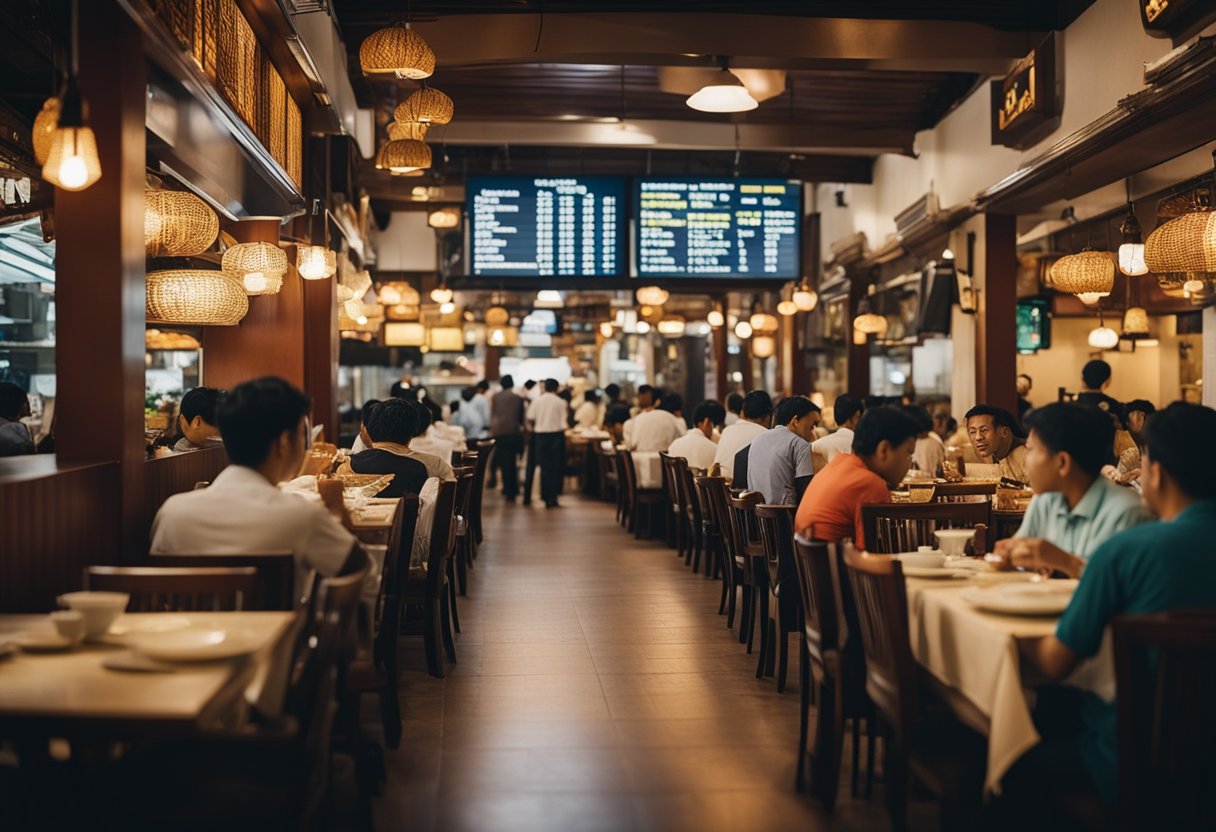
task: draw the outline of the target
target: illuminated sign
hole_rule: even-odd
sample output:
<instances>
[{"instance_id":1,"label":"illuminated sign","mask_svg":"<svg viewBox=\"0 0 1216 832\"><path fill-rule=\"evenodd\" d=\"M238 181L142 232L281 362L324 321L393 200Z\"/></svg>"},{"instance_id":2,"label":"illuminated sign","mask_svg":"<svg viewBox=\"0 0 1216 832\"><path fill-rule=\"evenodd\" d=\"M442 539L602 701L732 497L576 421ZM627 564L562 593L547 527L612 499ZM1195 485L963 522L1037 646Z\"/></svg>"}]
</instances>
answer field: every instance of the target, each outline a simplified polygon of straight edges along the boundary
<instances>
[{"instance_id":1,"label":"illuminated sign","mask_svg":"<svg viewBox=\"0 0 1216 832\"><path fill-rule=\"evenodd\" d=\"M1216 20L1216 5L1207 0L1139 0L1142 25L1146 33L1154 37L1171 38L1176 42L1184 40L1197 33Z\"/></svg>"},{"instance_id":2,"label":"illuminated sign","mask_svg":"<svg viewBox=\"0 0 1216 832\"><path fill-rule=\"evenodd\" d=\"M1055 83L1055 51L1054 36L1050 36L1020 61L1004 79L992 82L992 143L1011 147L1025 147L1042 137L1043 126L1057 115Z\"/></svg>"}]
</instances>

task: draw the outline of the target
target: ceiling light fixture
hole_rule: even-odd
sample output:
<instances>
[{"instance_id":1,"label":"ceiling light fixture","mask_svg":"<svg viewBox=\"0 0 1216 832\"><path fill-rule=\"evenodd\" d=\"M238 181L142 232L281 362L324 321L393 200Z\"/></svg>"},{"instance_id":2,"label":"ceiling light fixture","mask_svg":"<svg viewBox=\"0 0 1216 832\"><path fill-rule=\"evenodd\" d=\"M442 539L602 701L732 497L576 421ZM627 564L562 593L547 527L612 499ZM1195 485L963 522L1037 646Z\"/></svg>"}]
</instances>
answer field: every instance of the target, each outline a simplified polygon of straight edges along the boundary
<instances>
[{"instance_id":1,"label":"ceiling light fixture","mask_svg":"<svg viewBox=\"0 0 1216 832\"><path fill-rule=\"evenodd\" d=\"M707 322L712 328L722 327L725 323L725 318L723 314L720 310L714 309L709 311L706 317Z\"/></svg>"},{"instance_id":2,"label":"ceiling light fixture","mask_svg":"<svg viewBox=\"0 0 1216 832\"><path fill-rule=\"evenodd\" d=\"M649 333L651 329L651 327L649 323L645 321L638 321L635 327L636 334L645 335Z\"/></svg>"},{"instance_id":3,"label":"ceiling light fixture","mask_svg":"<svg viewBox=\"0 0 1216 832\"><path fill-rule=\"evenodd\" d=\"M374 32L363 41L359 49L360 66L365 75L391 75L399 79L421 80L433 74L436 61L434 52L424 39L410 28L410 24L406 22Z\"/></svg>"},{"instance_id":4,"label":"ceiling light fixture","mask_svg":"<svg viewBox=\"0 0 1216 832\"><path fill-rule=\"evenodd\" d=\"M723 65L718 77L714 82L703 87L686 100L687 106L698 111L712 113L727 113L744 112L756 109L759 105L739 79L731 73L727 66Z\"/></svg>"},{"instance_id":5,"label":"ceiling light fixture","mask_svg":"<svg viewBox=\"0 0 1216 832\"><path fill-rule=\"evenodd\" d=\"M412 94L394 110L394 118L399 123L415 123L427 125L444 125L450 122L454 114L454 104L451 98L439 90L424 85Z\"/></svg>"},{"instance_id":6,"label":"ceiling light fixture","mask_svg":"<svg viewBox=\"0 0 1216 832\"><path fill-rule=\"evenodd\" d=\"M644 286L635 291L636 297L639 303L648 306L661 306L666 302L669 297L669 293L660 287L656 286Z\"/></svg>"},{"instance_id":7,"label":"ceiling light fixture","mask_svg":"<svg viewBox=\"0 0 1216 832\"><path fill-rule=\"evenodd\" d=\"M811 287L805 276L802 282L794 291L791 297L792 301L796 304L799 310L806 312L812 311L816 308L818 301L818 295Z\"/></svg>"},{"instance_id":8,"label":"ceiling light fixture","mask_svg":"<svg viewBox=\"0 0 1216 832\"><path fill-rule=\"evenodd\" d=\"M454 295L454 291L446 286L441 278L438 284L430 293L430 299L437 304L445 304L453 301Z\"/></svg>"},{"instance_id":9,"label":"ceiling light fixture","mask_svg":"<svg viewBox=\"0 0 1216 832\"><path fill-rule=\"evenodd\" d=\"M87 110L77 85L78 67L78 10L74 0L71 9L71 61L66 84L60 100L58 118L50 140L42 173L44 179L60 189L71 191L84 190L100 179L102 172L94 132L86 123Z\"/></svg>"},{"instance_id":10,"label":"ceiling light fixture","mask_svg":"<svg viewBox=\"0 0 1216 832\"><path fill-rule=\"evenodd\" d=\"M297 270L303 279L312 280L326 279L335 273L337 264L335 252L321 245L300 245L297 249Z\"/></svg>"},{"instance_id":11,"label":"ceiling light fixture","mask_svg":"<svg viewBox=\"0 0 1216 832\"><path fill-rule=\"evenodd\" d=\"M534 304L537 308L561 308L564 302L562 295L559 291L553 290L540 290L537 294Z\"/></svg>"},{"instance_id":12,"label":"ceiling light fixture","mask_svg":"<svg viewBox=\"0 0 1216 832\"><path fill-rule=\"evenodd\" d=\"M753 333L753 329L750 323L746 321L739 321L734 328L734 333L736 337L742 340L745 340L752 337Z\"/></svg>"},{"instance_id":13,"label":"ceiling light fixture","mask_svg":"<svg viewBox=\"0 0 1216 832\"><path fill-rule=\"evenodd\" d=\"M1078 253L1062 257L1053 264L1050 270L1053 288L1057 291L1077 295L1084 303L1092 304L1101 298L1109 295L1114 285L1115 264L1110 254L1087 248Z\"/></svg>"},{"instance_id":14,"label":"ceiling light fixture","mask_svg":"<svg viewBox=\"0 0 1216 832\"><path fill-rule=\"evenodd\" d=\"M1145 247L1142 234L1142 228L1134 212L1130 189L1130 179L1127 183L1128 198L1127 214L1119 230L1123 237L1123 242L1118 249L1118 264L1120 271L1129 276L1140 276L1148 273L1148 268L1145 261Z\"/></svg>"}]
</instances>

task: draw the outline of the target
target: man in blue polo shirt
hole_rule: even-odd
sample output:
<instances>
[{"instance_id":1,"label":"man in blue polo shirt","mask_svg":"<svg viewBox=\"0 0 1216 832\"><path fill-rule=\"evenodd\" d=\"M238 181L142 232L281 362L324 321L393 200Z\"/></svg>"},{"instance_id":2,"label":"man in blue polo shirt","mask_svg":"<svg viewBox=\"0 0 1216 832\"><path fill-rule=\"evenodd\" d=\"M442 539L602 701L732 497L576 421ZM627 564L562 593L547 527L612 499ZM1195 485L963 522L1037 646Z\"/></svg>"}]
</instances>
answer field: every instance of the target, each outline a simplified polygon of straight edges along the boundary
<instances>
[{"instance_id":1,"label":"man in blue polo shirt","mask_svg":"<svg viewBox=\"0 0 1216 832\"><path fill-rule=\"evenodd\" d=\"M1058 624L1055 635L1022 643L1023 656L1051 679L1064 679L1082 660L1096 655L1110 620L1116 615L1216 608L1216 557L1212 557L1212 543L1216 538L1216 446L1206 439L1216 435L1216 411L1197 405L1176 403L1150 417L1145 428L1141 478L1144 500L1161 519L1117 534L1095 551L1084 570L1078 589ZM1117 777L1117 744L1115 705L1086 692L1081 709L1082 732L1076 743L1070 743L1107 804L1114 803Z\"/></svg>"},{"instance_id":2,"label":"man in blue polo shirt","mask_svg":"<svg viewBox=\"0 0 1216 832\"><path fill-rule=\"evenodd\" d=\"M1095 408L1072 404L1051 404L1027 414L1026 424L1030 431L1026 443L1026 471L1035 495L1015 538L998 542L994 551L1021 568L1063 572L1070 577L1079 577L1092 553L1114 534L1153 519L1135 491L1114 484L1101 475L1101 469L1108 460L1114 440L1114 426L1108 416Z\"/></svg>"}]
</instances>

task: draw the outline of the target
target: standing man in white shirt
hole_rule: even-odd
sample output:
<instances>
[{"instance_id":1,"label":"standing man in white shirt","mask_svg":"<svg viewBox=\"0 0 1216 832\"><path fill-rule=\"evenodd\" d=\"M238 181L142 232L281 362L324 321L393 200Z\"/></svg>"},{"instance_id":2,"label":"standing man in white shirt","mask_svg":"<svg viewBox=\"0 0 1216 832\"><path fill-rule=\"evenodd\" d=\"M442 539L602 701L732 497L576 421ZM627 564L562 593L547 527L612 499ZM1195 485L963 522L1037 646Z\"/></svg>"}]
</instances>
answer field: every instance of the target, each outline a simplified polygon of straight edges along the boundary
<instances>
[{"instance_id":1,"label":"standing man in white shirt","mask_svg":"<svg viewBox=\"0 0 1216 832\"><path fill-rule=\"evenodd\" d=\"M479 432L467 437L473 439L485 437L491 420L491 405L490 386L488 380L482 379L476 384L474 396L470 403L478 415L481 426Z\"/></svg>"},{"instance_id":2,"label":"standing man in white shirt","mask_svg":"<svg viewBox=\"0 0 1216 832\"><path fill-rule=\"evenodd\" d=\"M541 473L541 495L547 508L557 508L565 461L565 434L569 406L566 401L557 395L559 384L555 379L547 379L544 383L544 392L528 407L527 418L532 425L534 446ZM524 504L530 503L531 493L525 493Z\"/></svg>"},{"instance_id":3,"label":"standing man in white shirt","mask_svg":"<svg viewBox=\"0 0 1216 832\"><path fill-rule=\"evenodd\" d=\"M840 453L851 453L854 436L854 429L864 413L864 402L858 397L846 394L837 397L833 407L833 413L837 428L836 432L812 442L812 459L814 463L814 470L818 472Z\"/></svg>"},{"instance_id":4,"label":"standing man in white shirt","mask_svg":"<svg viewBox=\"0 0 1216 832\"><path fill-rule=\"evenodd\" d=\"M736 454L769 428L773 411L772 397L764 390L753 390L744 397L740 421L727 427L722 431L714 461L721 465L723 476L734 480L734 462Z\"/></svg>"},{"instance_id":5,"label":"standing man in white shirt","mask_svg":"<svg viewBox=\"0 0 1216 832\"><path fill-rule=\"evenodd\" d=\"M681 437L672 442L668 450L669 455L681 457L687 460L690 467L706 471L712 466L718 447L713 437L716 428L721 428L726 414L722 404L713 400L705 400L693 410L693 427Z\"/></svg>"}]
</instances>

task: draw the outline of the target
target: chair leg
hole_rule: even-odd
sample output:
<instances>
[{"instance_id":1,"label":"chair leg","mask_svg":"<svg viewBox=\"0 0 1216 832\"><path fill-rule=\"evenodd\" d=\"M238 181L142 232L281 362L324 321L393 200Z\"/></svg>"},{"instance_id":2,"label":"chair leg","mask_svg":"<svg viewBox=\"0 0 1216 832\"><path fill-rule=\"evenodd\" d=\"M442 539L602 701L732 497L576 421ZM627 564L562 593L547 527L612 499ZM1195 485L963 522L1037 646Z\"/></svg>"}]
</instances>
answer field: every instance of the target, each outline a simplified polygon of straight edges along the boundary
<instances>
[{"instance_id":1,"label":"chair leg","mask_svg":"<svg viewBox=\"0 0 1216 832\"><path fill-rule=\"evenodd\" d=\"M459 594L463 596L467 595L467 576L469 563L470 539L471 529L464 537L458 541L453 559L454 563Z\"/></svg>"},{"instance_id":2,"label":"chair leg","mask_svg":"<svg viewBox=\"0 0 1216 832\"><path fill-rule=\"evenodd\" d=\"M856 798L858 794L859 782L860 738L860 718L854 717L852 720L852 742L853 750L851 764L851 796Z\"/></svg>"},{"instance_id":3,"label":"chair leg","mask_svg":"<svg viewBox=\"0 0 1216 832\"><path fill-rule=\"evenodd\" d=\"M727 606L726 615L727 613L727 630L733 629L735 620L737 593L736 588L731 588L723 581L723 596Z\"/></svg>"},{"instance_id":4,"label":"chair leg","mask_svg":"<svg viewBox=\"0 0 1216 832\"><path fill-rule=\"evenodd\" d=\"M772 622L767 613L767 609L762 609L759 621L762 628L761 633L761 645L757 662L755 678L762 678L768 673L769 657L772 646ZM767 600L763 604L767 608Z\"/></svg>"},{"instance_id":5,"label":"chair leg","mask_svg":"<svg viewBox=\"0 0 1216 832\"><path fill-rule=\"evenodd\" d=\"M722 584L718 614L720 615L724 614L727 603L728 586L724 580Z\"/></svg>"},{"instance_id":6,"label":"chair leg","mask_svg":"<svg viewBox=\"0 0 1216 832\"><path fill-rule=\"evenodd\" d=\"M778 645L779 651L778 656L777 689L779 693L784 693L787 679L789 658L788 639L788 633L778 623L777 630Z\"/></svg>"},{"instance_id":7,"label":"chair leg","mask_svg":"<svg viewBox=\"0 0 1216 832\"><path fill-rule=\"evenodd\" d=\"M799 676L800 698L800 726L795 787L798 792L804 791L806 786L805 776L806 772L807 745L809 729L809 713L811 705L811 677L805 630L799 634L799 649L800 663Z\"/></svg>"},{"instance_id":8,"label":"chair leg","mask_svg":"<svg viewBox=\"0 0 1216 832\"><path fill-rule=\"evenodd\" d=\"M814 749L812 756L811 791L821 800L828 811L833 810L838 791L840 752L843 736L842 708L839 699L842 692L834 678L824 677L819 692L819 706L817 712L817 726Z\"/></svg>"},{"instance_id":9,"label":"chair leg","mask_svg":"<svg viewBox=\"0 0 1216 832\"><path fill-rule=\"evenodd\" d=\"M457 597L454 584L449 581L449 602L452 624L456 633L461 633L458 613L457 602Z\"/></svg>"},{"instance_id":10,"label":"chair leg","mask_svg":"<svg viewBox=\"0 0 1216 832\"><path fill-rule=\"evenodd\" d=\"M402 735L402 725L398 690L396 684L389 684L379 692L379 698L381 715L386 748L395 749L399 747Z\"/></svg>"},{"instance_id":11,"label":"chair leg","mask_svg":"<svg viewBox=\"0 0 1216 832\"><path fill-rule=\"evenodd\" d=\"M750 622L752 615L752 588L746 584L742 584L742 605L738 639L740 643L748 643L749 637Z\"/></svg>"},{"instance_id":12,"label":"chair leg","mask_svg":"<svg viewBox=\"0 0 1216 832\"><path fill-rule=\"evenodd\" d=\"M867 745L867 766L865 792L865 799L871 798L875 769L876 721L873 715L866 718Z\"/></svg>"},{"instance_id":13,"label":"chair leg","mask_svg":"<svg viewBox=\"0 0 1216 832\"><path fill-rule=\"evenodd\" d=\"M452 631L450 621L448 605L445 597L443 604L442 617L439 623L441 628L440 632L442 636L443 645L448 662L452 664L456 663L456 656Z\"/></svg>"},{"instance_id":14,"label":"chair leg","mask_svg":"<svg viewBox=\"0 0 1216 832\"><path fill-rule=\"evenodd\" d=\"M906 817L909 775L906 762L902 757L889 733L884 738L884 779L889 815L893 832L904 832L908 826Z\"/></svg>"},{"instance_id":15,"label":"chair leg","mask_svg":"<svg viewBox=\"0 0 1216 832\"><path fill-rule=\"evenodd\" d=\"M440 655L442 649L439 636L440 612L438 604L433 601L429 601L426 606L424 621L424 642L428 671L433 677L440 678L444 677L443 663Z\"/></svg>"}]
</instances>

